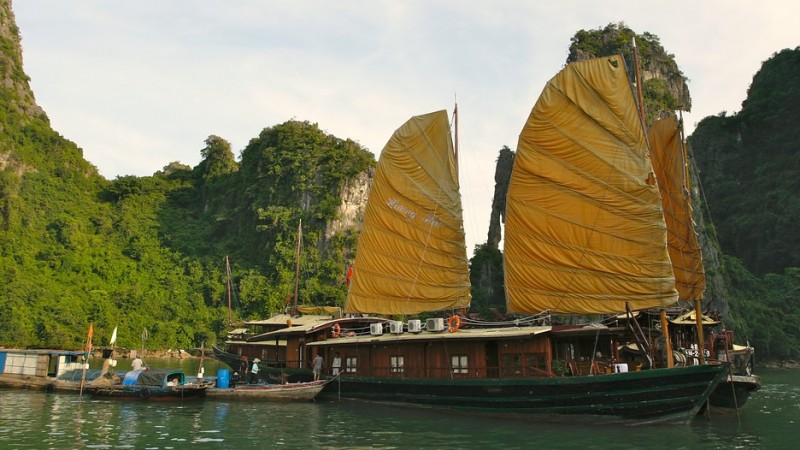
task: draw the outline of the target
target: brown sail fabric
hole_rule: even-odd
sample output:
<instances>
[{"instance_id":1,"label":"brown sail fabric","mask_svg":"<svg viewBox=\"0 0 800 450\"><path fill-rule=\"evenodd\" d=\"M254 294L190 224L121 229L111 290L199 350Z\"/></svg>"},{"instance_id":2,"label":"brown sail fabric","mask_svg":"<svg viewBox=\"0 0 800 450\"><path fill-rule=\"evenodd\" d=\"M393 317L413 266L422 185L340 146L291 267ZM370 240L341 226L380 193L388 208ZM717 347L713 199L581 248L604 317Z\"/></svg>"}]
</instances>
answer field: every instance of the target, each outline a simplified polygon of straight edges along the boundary
<instances>
[{"instance_id":1,"label":"brown sail fabric","mask_svg":"<svg viewBox=\"0 0 800 450\"><path fill-rule=\"evenodd\" d=\"M413 117L396 131L381 153L366 208L345 309L346 313L368 313L392 315L414 314L469 306L471 298L461 200L447 113L443 111Z\"/></svg>"},{"instance_id":2,"label":"brown sail fabric","mask_svg":"<svg viewBox=\"0 0 800 450\"><path fill-rule=\"evenodd\" d=\"M677 118L673 115L653 123L648 133L651 151L650 156L661 194L668 233L668 245L680 300L689 300L702 299L705 289L705 277L701 250L694 226L689 188L689 182L686 161L686 155Z\"/></svg>"},{"instance_id":3,"label":"brown sail fabric","mask_svg":"<svg viewBox=\"0 0 800 450\"><path fill-rule=\"evenodd\" d=\"M507 309L514 313L534 313L595 314L624 312L626 303L634 310L673 305L677 299L674 277L668 254L666 232L659 193L648 154L645 136L639 119L622 57L614 56L570 64L546 84L521 133L507 197L504 260Z\"/></svg>"}]
</instances>

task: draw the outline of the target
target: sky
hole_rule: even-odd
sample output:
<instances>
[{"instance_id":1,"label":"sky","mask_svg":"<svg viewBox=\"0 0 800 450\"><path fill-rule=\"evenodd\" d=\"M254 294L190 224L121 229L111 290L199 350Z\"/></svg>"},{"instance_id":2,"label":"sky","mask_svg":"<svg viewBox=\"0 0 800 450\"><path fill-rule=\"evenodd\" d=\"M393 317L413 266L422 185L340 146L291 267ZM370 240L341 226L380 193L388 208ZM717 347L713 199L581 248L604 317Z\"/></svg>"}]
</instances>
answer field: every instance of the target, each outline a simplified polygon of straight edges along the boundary
<instances>
[{"instance_id":1,"label":"sky","mask_svg":"<svg viewBox=\"0 0 800 450\"><path fill-rule=\"evenodd\" d=\"M758 1L730 0L674 0L667 2L602 0L512 1L447 0L376 1L172 0L15 0L13 8L22 39L24 67L38 104L45 110L54 129L83 149L84 156L108 180L124 175L149 176L175 160L193 166L199 164L206 137L216 134L230 142L236 157L261 130L291 120L309 121L338 138L355 140L377 156L395 130L412 116L445 109L451 114L457 99L459 112L460 176L468 254L487 239L496 159L503 145L516 150L518 135L543 87L565 64L571 37L579 30L594 30L620 21L637 33L654 33L688 79L693 109L685 118L687 136L705 116L738 113L754 74L775 52L800 45L800 3L795 0Z\"/></svg>"}]
</instances>

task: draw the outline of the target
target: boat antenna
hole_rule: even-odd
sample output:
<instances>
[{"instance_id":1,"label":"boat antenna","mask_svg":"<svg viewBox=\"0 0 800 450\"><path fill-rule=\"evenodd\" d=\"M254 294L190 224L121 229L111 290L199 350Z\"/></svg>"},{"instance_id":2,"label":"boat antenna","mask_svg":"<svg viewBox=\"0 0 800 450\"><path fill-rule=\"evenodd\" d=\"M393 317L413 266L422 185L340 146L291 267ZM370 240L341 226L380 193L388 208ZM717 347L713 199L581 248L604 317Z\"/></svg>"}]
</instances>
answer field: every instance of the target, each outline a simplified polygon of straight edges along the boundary
<instances>
[{"instance_id":1,"label":"boat antenna","mask_svg":"<svg viewBox=\"0 0 800 450\"><path fill-rule=\"evenodd\" d=\"M146 328L143 328L141 336L141 347L142 359L145 366L146 367L147 367L147 363L145 362L143 357L145 353L145 344L148 338L148 332Z\"/></svg>"},{"instance_id":2,"label":"boat antenna","mask_svg":"<svg viewBox=\"0 0 800 450\"><path fill-rule=\"evenodd\" d=\"M202 380L204 373L204 369L205 349L204 344L205 340L201 342L200 354L200 358L198 370L197 375L198 380Z\"/></svg>"},{"instance_id":3,"label":"boat antenna","mask_svg":"<svg viewBox=\"0 0 800 450\"><path fill-rule=\"evenodd\" d=\"M226 254L225 258L226 270L226 280L227 278L226 284L228 305L229 315L229 327L232 326L232 316L231 293L231 273L228 256Z\"/></svg>"}]
</instances>

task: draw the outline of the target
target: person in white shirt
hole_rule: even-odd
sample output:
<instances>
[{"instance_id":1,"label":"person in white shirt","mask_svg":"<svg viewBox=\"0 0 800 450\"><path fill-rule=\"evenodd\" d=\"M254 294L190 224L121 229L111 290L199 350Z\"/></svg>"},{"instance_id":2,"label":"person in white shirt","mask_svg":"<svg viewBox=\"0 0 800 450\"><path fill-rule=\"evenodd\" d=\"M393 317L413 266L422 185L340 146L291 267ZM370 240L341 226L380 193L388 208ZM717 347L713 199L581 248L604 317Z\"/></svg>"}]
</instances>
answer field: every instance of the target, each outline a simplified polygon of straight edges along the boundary
<instances>
[{"instance_id":1,"label":"person in white shirt","mask_svg":"<svg viewBox=\"0 0 800 450\"><path fill-rule=\"evenodd\" d=\"M340 354L336 351L332 364L332 375L334 376L338 375L341 369L341 359Z\"/></svg>"},{"instance_id":2,"label":"person in white shirt","mask_svg":"<svg viewBox=\"0 0 800 450\"><path fill-rule=\"evenodd\" d=\"M254 358L252 366L250 370L250 384L256 384L258 381L258 377L257 375L259 371L259 367L258 364L261 360L257 358Z\"/></svg>"},{"instance_id":3,"label":"person in white shirt","mask_svg":"<svg viewBox=\"0 0 800 450\"><path fill-rule=\"evenodd\" d=\"M138 356L136 356L136 357L132 362L132 370L142 370L144 366L143 360Z\"/></svg>"}]
</instances>

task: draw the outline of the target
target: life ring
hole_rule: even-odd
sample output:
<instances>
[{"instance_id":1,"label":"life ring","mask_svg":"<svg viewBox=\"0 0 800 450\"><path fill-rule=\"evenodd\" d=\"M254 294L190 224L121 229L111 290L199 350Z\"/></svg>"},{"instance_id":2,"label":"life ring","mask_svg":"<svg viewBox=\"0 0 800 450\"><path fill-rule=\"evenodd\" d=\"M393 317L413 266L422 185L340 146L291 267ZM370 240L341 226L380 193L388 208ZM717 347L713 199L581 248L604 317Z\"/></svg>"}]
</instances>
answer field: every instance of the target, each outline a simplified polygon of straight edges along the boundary
<instances>
[{"instance_id":1,"label":"life ring","mask_svg":"<svg viewBox=\"0 0 800 450\"><path fill-rule=\"evenodd\" d=\"M462 324L462 322L460 316L456 315L454 315L449 318L448 323L448 331L452 333L457 332Z\"/></svg>"},{"instance_id":2,"label":"life ring","mask_svg":"<svg viewBox=\"0 0 800 450\"><path fill-rule=\"evenodd\" d=\"M341 328L339 324L333 324L333 325L331 329L332 331L332 336L333 338L337 338L340 337L341 333Z\"/></svg>"}]
</instances>

